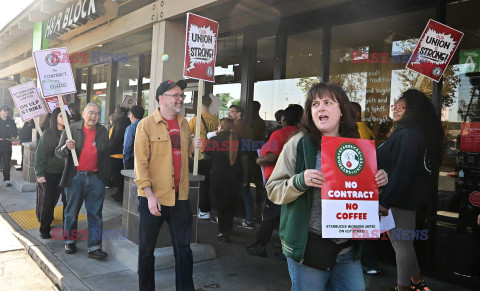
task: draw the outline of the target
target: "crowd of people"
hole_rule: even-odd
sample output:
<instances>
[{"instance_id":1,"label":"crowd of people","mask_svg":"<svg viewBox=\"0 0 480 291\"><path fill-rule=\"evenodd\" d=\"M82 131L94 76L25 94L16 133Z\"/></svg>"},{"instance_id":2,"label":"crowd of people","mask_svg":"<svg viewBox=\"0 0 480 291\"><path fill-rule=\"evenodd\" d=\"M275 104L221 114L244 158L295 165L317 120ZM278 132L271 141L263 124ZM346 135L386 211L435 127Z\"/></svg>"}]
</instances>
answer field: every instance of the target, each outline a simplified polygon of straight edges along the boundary
<instances>
[{"instance_id":1,"label":"crowd of people","mask_svg":"<svg viewBox=\"0 0 480 291\"><path fill-rule=\"evenodd\" d=\"M61 196L63 204L65 254L76 253L78 213L84 203L88 219L88 257L101 260L109 256L102 249L102 213L106 187L117 187L113 197L116 202L123 200L123 184L122 169L133 169L138 187L139 215L139 243L138 270L140 290L155 290L154 252L158 235L164 221L168 225L173 245L177 290L193 290L193 260L190 239L193 218L188 196L194 149L200 149L199 173L206 177L200 186L198 218L218 223L218 241L231 242L230 234L234 229L234 215L245 216L238 225L251 230L259 226L255 240L245 247L249 254L266 257L266 247L277 225L282 248L274 256L287 261L293 291L320 288L332 290L365 290L362 266L372 274L379 271L375 256L375 241L322 238L322 210L321 187L326 182L321 167L321 141L323 136L374 139L374 134L361 120L360 104L351 102L342 88L334 83L316 83L309 89L304 106L296 104L275 112L277 124L271 131L267 129L265 121L259 115L260 103L254 102L251 127L245 120L245 110L239 105L230 105L227 117L220 119L208 111L212 101L208 95L202 97L202 115L188 121L181 115L187 82L166 80L155 91L159 107L145 119L143 107L117 108L108 128L100 124L101 107L94 103L88 103L81 113L78 108L72 107L70 116L64 116L58 107L51 113L37 145L35 168L37 179L37 217L40 223L40 237L49 240L54 208ZM415 230L415 212L426 204L428 190L433 185L435 169L439 167L442 138L442 127L431 102L421 91L410 89L392 106L395 128L377 149L378 165L375 181L380 189L379 216L392 212L397 229ZM429 290L421 275L412 241L390 238L397 258L398 280L395 290ZM6 187L10 185L11 140L17 136L17 129L5 106L0 111L0 155L3 160L3 174ZM256 219L254 213L254 200L262 202L261 216ZM72 138L67 138L64 118L69 118ZM191 136L200 121L200 138ZM255 183L255 198L251 195L250 183ZM78 158L78 166L74 165L73 150Z\"/></svg>"}]
</instances>

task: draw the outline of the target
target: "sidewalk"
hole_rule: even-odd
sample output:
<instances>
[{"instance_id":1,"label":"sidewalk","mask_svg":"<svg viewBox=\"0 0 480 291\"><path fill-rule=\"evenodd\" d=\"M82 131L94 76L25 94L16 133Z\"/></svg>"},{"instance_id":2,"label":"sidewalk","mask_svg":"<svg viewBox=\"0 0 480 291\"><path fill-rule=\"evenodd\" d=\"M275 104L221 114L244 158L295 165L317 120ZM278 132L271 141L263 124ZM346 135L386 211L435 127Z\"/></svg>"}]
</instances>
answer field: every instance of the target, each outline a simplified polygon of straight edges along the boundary
<instances>
[{"instance_id":1,"label":"sidewalk","mask_svg":"<svg viewBox=\"0 0 480 291\"><path fill-rule=\"evenodd\" d=\"M64 254L63 241L59 240L40 240L38 228L27 229L23 230L15 220L11 218L12 212L35 209L35 192L20 192L12 187L5 187L1 185L0 190L0 215L11 225L20 241L29 254L45 272L52 281L63 290L138 290L138 275L116 260L110 257L103 261L98 261L87 257L86 241L81 239L77 245L77 253L70 255ZM217 226L209 221L200 220L198 224L198 237L199 243L207 243L215 247L218 259L194 264L194 280L197 290L208 290L212 289L225 290L274 290L278 291L290 289L290 281L286 262L275 259L273 254L279 246L278 233L273 233L276 238L267 247L267 258L262 258L249 255L245 249L245 245L255 240L256 231L236 227L231 236L232 242L228 244L218 242L216 238ZM121 222L121 204L112 200L110 196L112 190L108 189L104 206L103 216L104 220L104 231L119 229ZM365 276L367 290L380 291L388 290L395 285L396 275L394 266L383 265L384 273L379 276ZM156 290L175 290L175 281L174 268L156 271ZM467 290L432 279L426 278L432 290ZM12 179L22 179L19 172L12 171ZM86 229L86 221L79 221L79 230ZM87 215L83 207L81 213Z\"/></svg>"}]
</instances>

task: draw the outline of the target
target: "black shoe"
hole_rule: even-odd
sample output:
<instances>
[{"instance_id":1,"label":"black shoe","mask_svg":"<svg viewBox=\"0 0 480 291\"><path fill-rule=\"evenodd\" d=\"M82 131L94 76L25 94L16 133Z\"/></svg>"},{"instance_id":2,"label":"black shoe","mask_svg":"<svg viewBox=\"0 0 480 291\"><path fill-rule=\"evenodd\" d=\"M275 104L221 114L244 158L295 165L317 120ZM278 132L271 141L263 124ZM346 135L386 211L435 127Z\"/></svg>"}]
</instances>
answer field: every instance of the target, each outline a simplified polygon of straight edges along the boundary
<instances>
[{"instance_id":1,"label":"black shoe","mask_svg":"<svg viewBox=\"0 0 480 291\"><path fill-rule=\"evenodd\" d=\"M40 236L42 239L50 239L53 237L49 234L51 233L42 233L41 231Z\"/></svg>"},{"instance_id":2,"label":"black shoe","mask_svg":"<svg viewBox=\"0 0 480 291\"><path fill-rule=\"evenodd\" d=\"M16 167L16 171L22 171L24 169L21 167L17 168Z\"/></svg>"},{"instance_id":3,"label":"black shoe","mask_svg":"<svg viewBox=\"0 0 480 291\"><path fill-rule=\"evenodd\" d=\"M65 244L65 253L68 254L74 254L76 251L76 245L75 243L71 243L69 244Z\"/></svg>"},{"instance_id":4,"label":"black shoe","mask_svg":"<svg viewBox=\"0 0 480 291\"><path fill-rule=\"evenodd\" d=\"M266 252L265 248L261 248L256 244L258 243L252 243L254 244L247 245L246 248L248 252L252 255L255 255L261 257L266 257Z\"/></svg>"},{"instance_id":5,"label":"black shoe","mask_svg":"<svg viewBox=\"0 0 480 291\"><path fill-rule=\"evenodd\" d=\"M108 255L108 254L100 249L96 249L96 250L89 252L88 251L88 256L89 258L100 259L105 259Z\"/></svg>"},{"instance_id":6,"label":"black shoe","mask_svg":"<svg viewBox=\"0 0 480 291\"><path fill-rule=\"evenodd\" d=\"M228 233L218 233L217 235L217 239L220 241L222 241L226 243L230 242L230 238Z\"/></svg>"},{"instance_id":7,"label":"black shoe","mask_svg":"<svg viewBox=\"0 0 480 291\"><path fill-rule=\"evenodd\" d=\"M282 250L279 251L274 253L274 257L279 260L286 261L286 259L285 255L284 255Z\"/></svg>"}]
</instances>

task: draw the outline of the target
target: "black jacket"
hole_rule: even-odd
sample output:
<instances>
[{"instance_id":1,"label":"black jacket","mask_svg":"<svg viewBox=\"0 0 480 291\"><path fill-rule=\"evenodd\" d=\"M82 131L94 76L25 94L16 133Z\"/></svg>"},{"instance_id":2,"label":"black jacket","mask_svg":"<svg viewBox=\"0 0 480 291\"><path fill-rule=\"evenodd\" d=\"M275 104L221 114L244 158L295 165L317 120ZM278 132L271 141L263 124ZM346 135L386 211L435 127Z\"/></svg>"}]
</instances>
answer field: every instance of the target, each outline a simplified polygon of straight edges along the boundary
<instances>
[{"instance_id":1,"label":"black jacket","mask_svg":"<svg viewBox=\"0 0 480 291\"><path fill-rule=\"evenodd\" d=\"M129 119L130 118L124 117L116 121L114 125L112 134L109 140L109 151L110 155L117 154L123 154L123 149L124 137L126 129L131 123Z\"/></svg>"},{"instance_id":2,"label":"black jacket","mask_svg":"<svg viewBox=\"0 0 480 291\"><path fill-rule=\"evenodd\" d=\"M229 139L230 133L225 131L221 131L217 136L211 138L211 143L207 144L205 148L205 153L211 157L211 178L212 184L223 184L236 185L240 186L241 178L241 166L239 160L240 151L237 155L237 160L234 165L230 165L229 151L228 149L230 144ZM237 145L238 150L241 145Z\"/></svg>"},{"instance_id":3,"label":"black jacket","mask_svg":"<svg viewBox=\"0 0 480 291\"><path fill-rule=\"evenodd\" d=\"M18 130L14 121L14 120L9 117L8 116L6 120L4 120L0 118L0 138L4 139L8 139L12 138L17 137L18 133Z\"/></svg>"},{"instance_id":4,"label":"black jacket","mask_svg":"<svg viewBox=\"0 0 480 291\"><path fill-rule=\"evenodd\" d=\"M99 177L105 184L107 181L109 163L108 146L108 134L106 128L100 124L96 124L95 141L97 150L98 164L97 163ZM69 187L72 182L76 172L76 168L73 163L71 152L66 146L67 135L65 129L61 135L59 143L55 151L56 156L67 159L60 184L60 186ZM75 140L75 148L78 158L80 158L84 143L85 135L83 131L84 121L82 121L71 125L71 131L73 140Z\"/></svg>"},{"instance_id":5,"label":"black jacket","mask_svg":"<svg viewBox=\"0 0 480 291\"><path fill-rule=\"evenodd\" d=\"M425 160L427 144L426 143L426 136L420 128L408 127L399 125L385 142L377 148L377 161L379 169L383 169L389 174L389 182L384 188L380 195L380 204L386 208L395 207L410 210L417 210L426 204L433 182L432 170L428 168Z\"/></svg>"},{"instance_id":6,"label":"black jacket","mask_svg":"<svg viewBox=\"0 0 480 291\"><path fill-rule=\"evenodd\" d=\"M35 125L32 120L32 122L26 122L22 128L19 132L19 137L20 143L26 142L30 142L32 139L32 131L34 127L35 129Z\"/></svg>"}]
</instances>

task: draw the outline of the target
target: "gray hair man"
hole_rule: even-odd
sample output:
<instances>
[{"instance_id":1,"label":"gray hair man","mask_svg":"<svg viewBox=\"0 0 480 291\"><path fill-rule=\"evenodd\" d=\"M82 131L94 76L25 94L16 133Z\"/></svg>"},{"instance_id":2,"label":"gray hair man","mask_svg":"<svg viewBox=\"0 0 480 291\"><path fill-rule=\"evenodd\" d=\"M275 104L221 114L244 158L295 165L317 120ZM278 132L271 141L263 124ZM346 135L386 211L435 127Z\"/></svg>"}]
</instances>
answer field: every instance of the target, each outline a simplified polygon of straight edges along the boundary
<instances>
[{"instance_id":1,"label":"gray hair man","mask_svg":"<svg viewBox=\"0 0 480 291\"><path fill-rule=\"evenodd\" d=\"M72 139L68 141L65 129L63 132L56 150L56 156L67 159L60 185L65 188L67 204L64 214L64 229L65 253L72 254L76 252L76 242L82 234L77 230L78 215L84 200L88 218L88 257L98 259L104 259L108 254L102 251L102 235L103 229L102 212L105 195L105 184L107 176L109 158L108 145L108 136L106 128L98 123L100 116L100 107L94 103L88 103L82 114L84 120L71 125ZM75 150L79 160L79 165L75 168L72 157L71 150Z\"/></svg>"}]
</instances>

